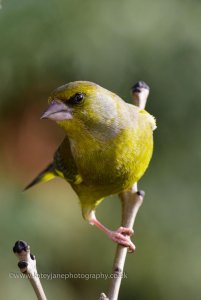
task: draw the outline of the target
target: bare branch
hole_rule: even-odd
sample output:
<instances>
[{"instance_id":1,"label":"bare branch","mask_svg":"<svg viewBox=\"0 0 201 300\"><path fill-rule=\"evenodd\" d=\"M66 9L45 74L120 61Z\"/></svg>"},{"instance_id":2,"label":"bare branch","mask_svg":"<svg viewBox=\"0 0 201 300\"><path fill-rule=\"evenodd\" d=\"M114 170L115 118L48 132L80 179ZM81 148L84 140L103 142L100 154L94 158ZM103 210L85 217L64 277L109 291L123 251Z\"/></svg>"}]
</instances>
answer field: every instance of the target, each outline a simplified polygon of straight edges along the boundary
<instances>
[{"instance_id":1,"label":"bare branch","mask_svg":"<svg viewBox=\"0 0 201 300\"><path fill-rule=\"evenodd\" d=\"M144 196L144 192L143 191L139 192L137 190L137 184L135 184L132 190L125 192L123 192L119 195L121 199L122 205L122 226L130 228L134 228L133 227L137 213L143 201ZM110 300L114 300L118 299L118 296L121 283L122 279L124 266L127 254L127 248L124 247L118 244L117 248L113 266L113 273L114 275L112 280L111 283L109 291L108 296Z\"/></svg>"},{"instance_id":2,"label":"bare branch","mask_svg":"<svg viewBox=\"0 0 201 300\"><path fill-rule=\"evenodd\" d=\"M13 251L18 258L19 259L18 266L19 267L21 272L27 275L27 277L29 280L36 294L38 300L47 300L42 286L39 277L36 266L36 261L35 256L33 256L30 252L30 247L26 242L18 240L15 244L13 248Z\"/></svg>"}]
</instances>

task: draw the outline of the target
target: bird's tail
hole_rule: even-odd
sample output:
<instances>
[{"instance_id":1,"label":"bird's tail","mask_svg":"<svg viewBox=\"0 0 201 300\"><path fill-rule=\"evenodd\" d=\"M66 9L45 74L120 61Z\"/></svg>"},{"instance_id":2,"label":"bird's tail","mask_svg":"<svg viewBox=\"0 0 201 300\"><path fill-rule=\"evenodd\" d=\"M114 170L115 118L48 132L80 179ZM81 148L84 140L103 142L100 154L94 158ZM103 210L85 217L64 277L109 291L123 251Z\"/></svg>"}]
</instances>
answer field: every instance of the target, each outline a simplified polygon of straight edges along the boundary
<instances>
[{"instance_id":1,"label":"bird's tail","mask_svg":"<svg viewBox=\"0 0 201 300\"><path fill-rule=\"evenodd\" d=\"M28 189L36 184L49 181L50 180L56 177L57 175L55 171L55 168L52 162L48 167L43 170L32 182L25 187L24 191Z\"/></svg>"}]
</instances>

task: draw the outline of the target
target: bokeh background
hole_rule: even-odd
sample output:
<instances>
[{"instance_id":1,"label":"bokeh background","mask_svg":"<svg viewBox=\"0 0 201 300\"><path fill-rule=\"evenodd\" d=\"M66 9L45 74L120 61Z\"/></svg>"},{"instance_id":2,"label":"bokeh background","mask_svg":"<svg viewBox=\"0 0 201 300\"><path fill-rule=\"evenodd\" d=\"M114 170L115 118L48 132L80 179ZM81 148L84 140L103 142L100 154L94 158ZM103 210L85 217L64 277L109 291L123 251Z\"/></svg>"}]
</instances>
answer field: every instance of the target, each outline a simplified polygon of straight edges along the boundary
<instances>
[{"instance_id":1,"label":"bokeh background","mask_svg":"<svg viewBox=\"0 0 201 300\"><path fill-rule=\"evenodd\" d=\"M134 239L137 249L135 255L128 255L125 269L128 278L123 280L119 299L126 300L136 299L141 300L200 299L201 289L201 217L200 185L201 143L200 135L201 125L201 82L201 2L195 0L153 1L141 0L108 1L54 0L45 1L33 0L3 0L0 12L0 222L0 284L1 299L36 299L34 294L27 280L9 278L9 272L18 272L17 261L12 252L13 243L19 239L24 239L31 245L32 251L38 258L38 271L45 273L110 273L115 249L115 245L108 240L105 235L87 224L82 218L77 198L67 184L61 180L56 180L22 193L23 187L50 161L55 150L63 137L63 132L51 121L40 120L40 116L47 104L48 95L55 88L72 80L88 80L93 81L117 93L127 101L130 101L130 88L137 80L145 80L151 87L147 110L157 117L158 128L155 134L155 151L149 170L140 182L140 188L146 190L146 198L137 218ZM101 291L107 292L109 282L104 280L68 279L70 280L42 280L48 299L97 299ZM102 221L111 228L116 228L120 222L120 205L117 197L110 197L97 209L97 214Z\"/></svg>"}]
</instances>

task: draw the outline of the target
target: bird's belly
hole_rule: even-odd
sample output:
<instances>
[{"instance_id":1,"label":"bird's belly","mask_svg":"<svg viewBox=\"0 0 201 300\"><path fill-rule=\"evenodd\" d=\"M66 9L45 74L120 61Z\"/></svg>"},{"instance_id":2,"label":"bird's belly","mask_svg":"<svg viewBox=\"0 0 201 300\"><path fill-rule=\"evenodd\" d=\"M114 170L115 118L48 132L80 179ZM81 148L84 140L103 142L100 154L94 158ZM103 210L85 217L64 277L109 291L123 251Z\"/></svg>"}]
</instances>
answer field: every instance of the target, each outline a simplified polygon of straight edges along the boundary
<instances>
[{"instance_id":1,"label":"bird's belly","mask_svg":"<svg viewBox=\"0 0 201 300\"><path fill-rule=\"evenodd\" d=\"M85 184L89 186L94 186L102 191L103 191L105 187L107 194L112 194L117 193L123 190L128 189L136 182L141 178L145 171L148 166L152 153L152 142L145 146L145 145L136 151L135 147L131 148L126 147L119 152L114 152L110 155L102 151L93 154L78 164L79 166L79 170Z\"/></svg>"},{"instance_id":2,"label":"bird's belly","mask_svg":"<svg viewBox=\"0 0 201 300\"><path fill-rule=\"evenodd\" d=\"M108 195L118 193L124 190L131 188L133 184L139 180L144 173L151 159L153 148L153 140L152 131L150 126L139 130L135 130L132 128L124 130L111 143L104 144L99 144L95 147L89 147L89 144L83 144L78 147L78 144L74 149L74 158L80 174L83 180L82 184L79 188L80 191L86 188L90 192L92 197L99 199Z\"/></svg>"},{"instance_id":3,"label":"bird's belly","mask_svg":"<svg viewBox=\"0 0 201 300\"><path fill-rule=\"evenodd\" d=\"M95 165L91 166L87 172L86 168L82 174L83 182L80 184L73 187L79 197L83 207L86 204L95 205L96 207L100 200L110 195L117 194L132 187L134 183L138 181L144 173L147 167L150 160L151 154L141 161L138 157L137 164L134 159L130 162L129 166L125 165L123 158L121 163L117 162L112 164L113 165L108 165L105 160L101 160L97 161L97 164L101 164L98 173Z\"/></svg>"}]
</instances>

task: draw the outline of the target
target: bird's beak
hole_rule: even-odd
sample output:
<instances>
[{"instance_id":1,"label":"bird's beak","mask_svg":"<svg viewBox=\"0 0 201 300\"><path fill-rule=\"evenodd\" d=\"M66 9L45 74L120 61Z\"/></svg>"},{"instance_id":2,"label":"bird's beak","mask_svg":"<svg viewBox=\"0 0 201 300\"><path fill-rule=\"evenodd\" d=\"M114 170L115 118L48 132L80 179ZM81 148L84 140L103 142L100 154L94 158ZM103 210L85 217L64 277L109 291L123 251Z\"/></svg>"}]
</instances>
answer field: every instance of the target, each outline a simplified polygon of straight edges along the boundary
<instances>
[{"instance_id":1,"label":"bird's beak","mask_svg":"<svg viewBox=\"0 0 201 300\"><path fill-rule=\"evenodd\" d=\"M41 119L52 119L50 120L60 121L72 119L71 109L66 105L62 102L58 100L53 100L50 104L47 109L43 114L41 117Z\"/></svg>"}]
</instances>

